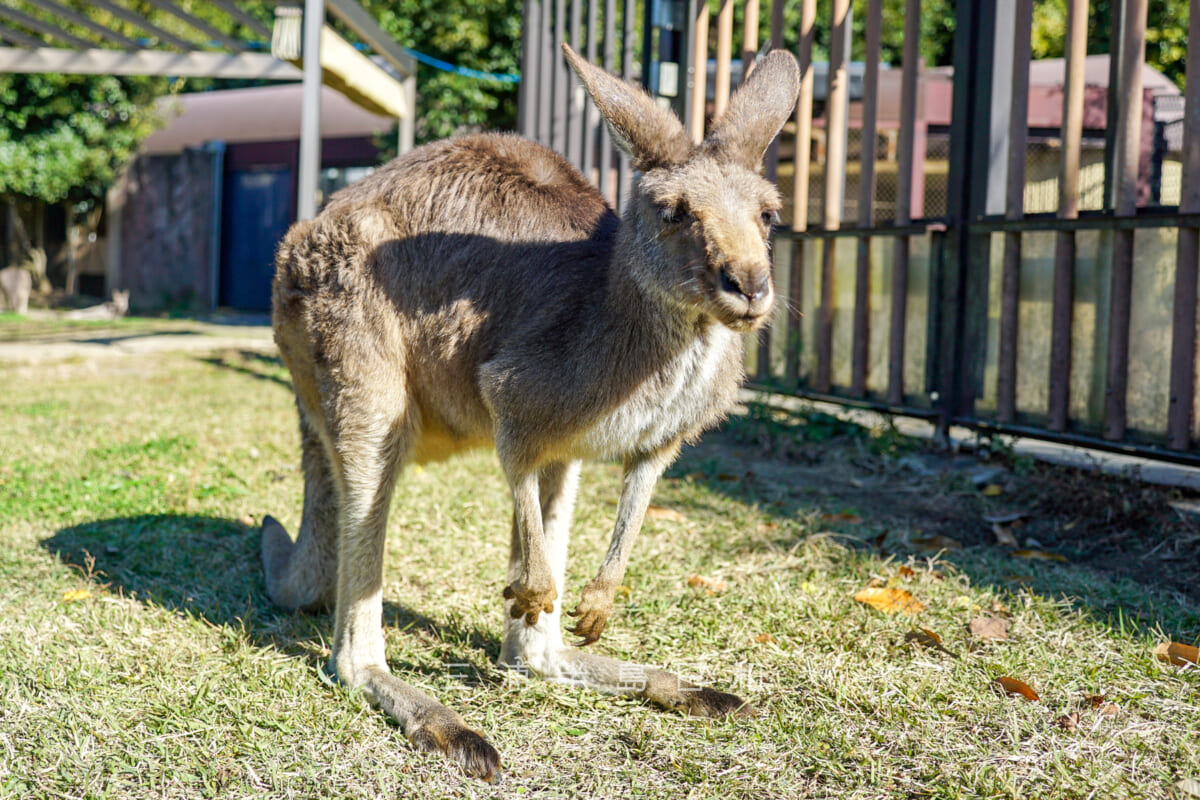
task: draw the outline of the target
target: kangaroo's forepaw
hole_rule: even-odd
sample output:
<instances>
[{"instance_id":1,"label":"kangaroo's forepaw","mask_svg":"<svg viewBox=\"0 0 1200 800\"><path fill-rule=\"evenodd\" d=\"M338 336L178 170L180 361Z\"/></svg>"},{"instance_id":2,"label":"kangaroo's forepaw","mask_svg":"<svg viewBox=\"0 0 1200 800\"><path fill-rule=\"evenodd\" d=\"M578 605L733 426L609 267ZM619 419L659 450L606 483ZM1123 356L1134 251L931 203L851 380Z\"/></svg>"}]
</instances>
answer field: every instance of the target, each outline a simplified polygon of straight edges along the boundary
<instances>
[{"instance_id":1,"label":"kangaroo's forepaw","mask_svg":"<svg viewBox=\"0 0 1200 800\"><path fill-rule=\"evenodd\" d=\"M552 581L546 586L531 586L518 579L504 588L503 595L505 599L510 599L514 601L510 613L514 619L524 616L528 625L536 625L541 612L552 613L554 606L554 602L557 598L557 592Z\"/></svg>"},{"instance_id":2,"label":"kangaroo's forepaw","mask_svg":"<svg viewBox=\"0 0 1200 800\"><path fill-rule=\"evenodd\" d=\"M613 608L613 593L603 585L592 582L584 588L580 602L573 611L569 612L570 616L578 618L578 622L570 629L571 633L582 638L576 645L583 646L593 643L599 639L606 625Z\"/></svg>"},{"instance_id":3,"label":"kangaroo's forepaw","mask_svg":"<svg viewBox=\"0 0 1200 800\"><path fill-rule=\"evenodd\" d=\"M441 752L457 764L468 777L478 778L488 783L494 783L500 776L500 758L498 753L480 733L460 725L427 725L414 732L409 737L415 746L426 751Z\"/></svg>"}]
</instances>

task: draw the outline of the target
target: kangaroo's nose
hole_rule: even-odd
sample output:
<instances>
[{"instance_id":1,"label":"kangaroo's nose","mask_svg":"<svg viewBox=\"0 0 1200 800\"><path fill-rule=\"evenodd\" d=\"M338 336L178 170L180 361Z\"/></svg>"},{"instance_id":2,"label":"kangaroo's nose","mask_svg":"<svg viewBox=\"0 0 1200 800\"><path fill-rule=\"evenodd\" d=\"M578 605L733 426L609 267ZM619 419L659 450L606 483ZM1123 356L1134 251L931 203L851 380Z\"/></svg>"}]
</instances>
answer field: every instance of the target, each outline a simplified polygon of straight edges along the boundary
<instances>
[{"instance_id":1,"label":"kangaroo's nose","mask_svg":"<svg viewBox=\"0 0 1200 800\"><path fill-rule=\"evenodd\" d=\"M723 266L720 271L721 287L722 291L741 295L751 302L755 302L763 298L768 292L770 288L770 276L768 272L756 285L751 285L752 277L748 272L745 276L739 277L732 274L727 266Z\"/></svg>"}]
</instances>

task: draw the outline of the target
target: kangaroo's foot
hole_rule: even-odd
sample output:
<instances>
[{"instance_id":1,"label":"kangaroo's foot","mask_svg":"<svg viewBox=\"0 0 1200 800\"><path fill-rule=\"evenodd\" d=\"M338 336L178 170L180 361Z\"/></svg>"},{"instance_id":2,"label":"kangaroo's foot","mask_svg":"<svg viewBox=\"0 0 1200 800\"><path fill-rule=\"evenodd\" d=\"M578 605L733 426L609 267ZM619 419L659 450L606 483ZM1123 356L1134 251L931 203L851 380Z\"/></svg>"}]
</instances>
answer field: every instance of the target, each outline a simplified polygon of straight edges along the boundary
<instances>
[{"instance_id":1,"label":"kangaroo's foot","mask_svg":"<svg viewBox=\"0 0 1200 800\"><path fill-rule=\"evenodd\" d=\"M391 674L386 667L369 667L357 670L349 681L334 677L342 683L361 690L370 702L386 713L400 725L405 735L415 747L428 752L440 752L449 758L469 777L481 779L489 783L496 781L501 773L500 755L481 733L473 729L453 710Z\"/></svg>"}]
</instances>

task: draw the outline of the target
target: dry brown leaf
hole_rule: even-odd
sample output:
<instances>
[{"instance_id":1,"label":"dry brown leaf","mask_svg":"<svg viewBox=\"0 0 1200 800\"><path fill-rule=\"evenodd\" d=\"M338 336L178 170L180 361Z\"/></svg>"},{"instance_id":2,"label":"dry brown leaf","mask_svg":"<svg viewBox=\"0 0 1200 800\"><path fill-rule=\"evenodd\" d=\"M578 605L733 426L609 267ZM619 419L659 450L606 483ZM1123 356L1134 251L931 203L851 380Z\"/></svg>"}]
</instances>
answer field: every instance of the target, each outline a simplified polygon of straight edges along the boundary
<instances>
[{"instance_id":1,"label":"dry brown leaf","mask_svg":"<svg viewBox=\"0 0 1200 800\"><path fill-rule=\"evenodd\" d=\"M835 513L823 513L820 517L821 521L827 523L834 523L859 524L863 521L860 515L844 511Z\"/></svg>"},{"instance_id":2,"label":"dry brown leaf","mask_svg":"<svg viewBox=\"0 0 1200 800\"><path fill-rule=\"evenodd\" d=\"M969 622L968 629L971 636L984 641L999 641L1008 640L1009 620L998 617L976 617Z\"/></svg>"},{"instance_id":3,"label":"dry brown leaf","mask_svg":"<svg viewBox=\"0 0 1200 800\"><path fill-rule=\"evenodd\" d=\"M1010 555L1016 557L1034 560L1043 560L1067 563L1068 559L1062 555L1041 550L1029 549L1023 549L1011 552Z\"/></svg>"},{"instance_id":4,"label":"dry brown leaf","mask_svg":"<svg viewBox=\"0 0 1200 800\"><path fill-rule=\"evenodd\" d=\"M726 472L722 472L716 476L719 481L726 482L733 482L739 480L739 476L735 474Z\"/></svg>"},{"instance_id":5,"label":"dry brown leaf","mask_svg":"<svg viewBox=\"0 0 1200 800\"><path fill-rule=\"evenodd\" d=\"M1005 547L1018 548L1019 544L1018 540L1008 527L998 523L993 523L991 527L996 540L996 544Z\"/></svg>"},{"instance_id":6,"label":"dry brown leaf","mask_svg":"<svg viewBox=\"0 0 1200 800\"><path fill-rule=\"evenodd\" d=\"M647 508L646 515L646 519L684 523L688 521L687 516L676 510L659 506L652 505Z\"/></svg>"},{"instance_id":7,"label":"dry brown leaf","mask_svg":"<svg viewBox=\"0 0 1200 800\"><path fill-rule=\"evenodd\" d=\"M905 635L906 641L912 642L929 647L942 647L942 639L940 635L929 628L919 627Z\"/></svg>"},{"instance_id":8,"label":"dry brown leaf","mask_svg":"<svg viewBox=\"0 0 1200 800\"><path fill-rule=\"evenodd\" d=\"M768 633L763 633L756 636L754 640L757 643L762 644L773 643L775 640L773 636Z\"/></svg>"},{"instance_id":9,"label":"dry brown leaf","mask_svg":"<svg viewBox=\"0 0 1200 800\"><path fill-rule=\"evenodd\" d=\"M995 682L1005 693L1019 695L1032 702L1040 699L1039 695L1027 684L1019 680L1006 676L998 677Z\"/></svg>"},{"instance_id":10,"label":"dry brown leaf","mask_svg":"<svg viewBox=\"0 0 1200 800\"><path fill-rule=\"evenodd\" d=\"M1101 706L1097 709L1099 714L1109 717L1114 717L1118 715L1119 711L1119 707L1114 703L1109 702Z\"/></svg>"},{"instance_id":11,"label":"dry brown leaf","mask_svg":"<svg viewBox=\"0 0 1200 800\"><path fill-rule=\"evenodd\" d=\"M765 522L767 523L762 523L757 527L761 531L773 531L779 529L779 524L774 522Z\"/></svg>"},{"instance_id":12,"label":"dry brown leaf","mask_svg":"<svg viewBox=\"0 0 1200 800\"><path fill-rule=\"evenodd\" d=\"M1093 709L1097 709L1106 701L1106 695L1102 694L1098 695L1086 693L1083 694L1083 701Z\"/></svg>"},{"instance_id":13,"label":"dry brown leaf","mask_svg":"<svg viewBox=\"0 0 1200 800\"><path fill-rule=\"evenodd\" d=\"M856 601L869 605L887 614L901 613L910 615L918 613L924 610L925 606L906 590L893 587L866 587L853 596Z\"/></svg>"},{"instance_id":14,"label":"dry brown leaf","mask_svg":"<svg viewBox=\"0 0 1200 800\"><path fill-rule=\"evenodd\" d=\"M62 596L63 602L75 602L89 598L91 595L90 591L83 589L65 591Z\"/></svg>"},{"instance_id":15,"label":"dry brown leaf","mask_svg":"<svg viewBox=\"0 0 1200 800\"><path fill-rule=\"evenodd\" d=\"M903 578L907 578L915 576L916 572L912 568L905 565L901 565L897 571L897 575Z\"/></svg>"},{"instance_id":16,"label":"dry brown leaf","mask_svg":"<svg viewBox=\"0 0 1200 800\"><path fill-rule=\"evenodd\" d=\"M983 495L989 497L994 497L1002 495L1004 493L1004 489L1001 485L992 483L994 484L988 484L982 488Z\"/></svg>"},{"instance_id":17,"label":"dry brown leaf","mask_svg":"<svg viewBox=\"0 0 1200 800\"><path fill-rule=\"evenodd\" d=\"M1174 642L1166 642L1158 645L1153 653L1161 660L1176 666L1181 666L1189 664L1194 665L1200 664L1200 651L1197 647Z\"/></svg>"},{"instance_id":18,"label":"dry brown leaf","mask_svg":"<svg viewBox=\"0 0 1200 800\"><path fill-rule=\"evenodd\" d=\"M1072 712L1062 716L1057 719L1057 723L1060 727L1069 732L1073 732L1078 728L1080 720L1080 716L1078 712Z\"/></svg>"},{"instance_id":19,"label":"dry brown leaf","mask_svg":"<svg viewBox=\"0 0 1200 800\"><path fill-rule=\"evenodd\" d=\"M958 550L962 548L962 544L958 541L952 538L940 535L932 535L913 538L910 543L919 549L929 551L954 550Z\"/></svg>"},{"instance_id":20,"label":"dry brown leaf","mask_svg":"<svg viewBox=\"0 0 1200 800\"><path fill-rule=\"evenodd\" d=\"M888 534L886 530L868 540L871 545L877 549L882 550L883 546Z\"/></svg>"},{"instance_id":21,"label":"dry brown leaf","mask_svg":"<svg viewBox=\"0 0 1200 800\"><path fill-rule=\"evenodd\" d=\"M710 596L725 592L728 588L728 584L726 581L696 574L689 577L687 582L690 587L703 590L705 594Z\"/></svg>"}]
</instances>

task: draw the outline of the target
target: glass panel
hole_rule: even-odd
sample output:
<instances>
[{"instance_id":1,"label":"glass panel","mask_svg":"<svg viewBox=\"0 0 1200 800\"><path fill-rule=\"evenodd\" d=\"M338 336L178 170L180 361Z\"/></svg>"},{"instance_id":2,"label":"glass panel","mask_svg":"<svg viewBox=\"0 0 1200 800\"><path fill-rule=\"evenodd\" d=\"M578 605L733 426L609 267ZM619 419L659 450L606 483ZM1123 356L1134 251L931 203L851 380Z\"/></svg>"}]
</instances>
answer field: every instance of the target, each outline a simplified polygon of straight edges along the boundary
<instances>
[{"instance_id":1,"label":"glass panel","mask_svg":"<svg viewBox=\"0 0 1200 800\"><path fill-rule=\"evenodd\" d=\"M1168 404L1175 262L1178 230L1171 228L1148 228L1135 231L1127 409L1128 428L1161 437L1165 432Z\"/></svg>"}]
</instances>

